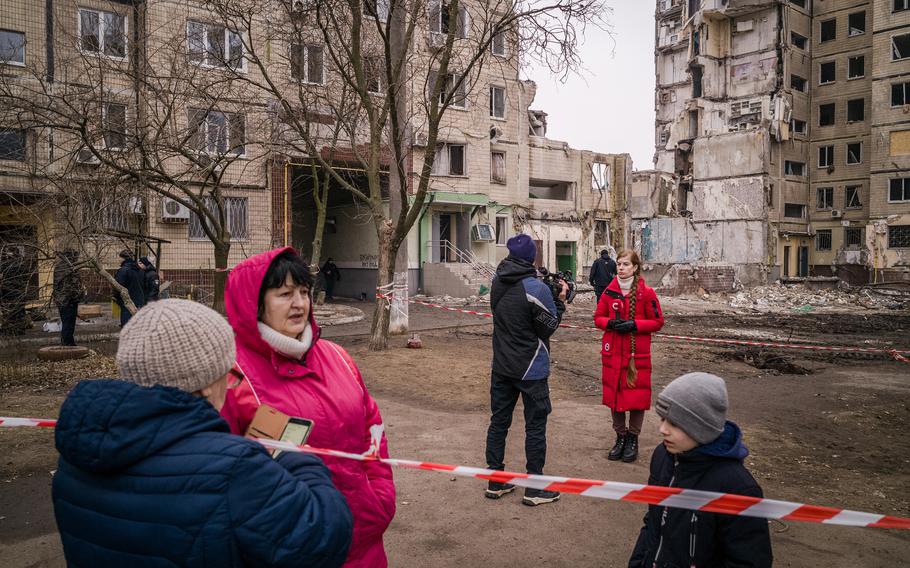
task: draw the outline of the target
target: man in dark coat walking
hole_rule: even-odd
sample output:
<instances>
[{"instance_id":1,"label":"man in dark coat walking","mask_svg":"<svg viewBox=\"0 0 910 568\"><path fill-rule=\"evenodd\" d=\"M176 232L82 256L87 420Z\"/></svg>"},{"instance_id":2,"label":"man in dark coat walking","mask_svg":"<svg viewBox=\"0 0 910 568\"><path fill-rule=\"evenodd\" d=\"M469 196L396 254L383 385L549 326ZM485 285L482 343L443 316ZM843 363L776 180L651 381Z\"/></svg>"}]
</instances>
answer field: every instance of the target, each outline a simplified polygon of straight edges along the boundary
<instances>
[{"instance_id":1,"label":"man in dark coat walking","mask_svg":"<svg viewBox=\"0 0 910 568\"><path fill-rule=\"evenodd\" d=\"M322 267L321 270L325 283L325 296L327 302L334 299L333 294L335 282L341 280L340 270L330 256Z\"/></svg>"},{"instance_id":2,"label":"man in dark coat walking","mask_svg":"<svg viewBox=\"0 0 910 568\"><path fill-rule=\"evenodd\" d=\"M615 261L611 258L607 249L602 249L599 257L592 265L589 278L589 282L594 288L596 298L596 302L599 302L600 298L604 291L610 284L617 274L617 269Z\"/></svg>"},{"instance_id":3,"label":"man in dark coat walking","mask_svg":"<svg viewBox=\"0 0 910 568\"><path fill-rule=\"evenodd\" d=\"M159 300L160 291L160 278L158 270L148 257L140 257L139 266L143 273L144 290L146 303Z\"/></svg>"},{"instance_id":4,"label":"man in dark coat walking","mask_svg":"<svg viewBox=\"0 0 910 568\"><path fill-rule=\"evenodd\" d=\"M338 567L344 563L351 540L353 520L343 495L333 486L328 471L317 456L284 451L274 460L259 442L232 435L220 412L227 390L244 379L234 367L236 352L232 328L222 316L200 304L186 300L160 300L139 311L121 331L116 359L120 380L88 380L78 383L62 406L54 438L61 458L52 485L53 508L68 567L120 568L125 567Z\"/></svg>"},{"instance_id":5,"label":"man in dark coat walking","mask_svg":"<svg viewBox=\"0 0 910 568\"><path fill-rule=\"evenodd\" d=\"M119 255L122 260L121 265L115 276L116 281L122 286L127 289L130 299L137 309L143 307L146 302L143 274L132 254L129 250L123 250ZM119 292L115 290L113 296L115 301L120 308L120 315L121 327L126 325L132 315L126 308L124 301Z\"/></svg>"},{"instance_id":6,"label":"man in dark coat walking","mask_svg":"<svg viewBox=\"0 0 910 568\"><path fill-rule=\"evenodd\" d=\"M77 250L66 249L58 254L58 260L55 265L53 273L53 290L52 297L58 309L61 321L61 346L76 346L74 334L78 310L78 306L84 295L83 285L77 268L78 256Z\"/></svg>"}]
</instances>

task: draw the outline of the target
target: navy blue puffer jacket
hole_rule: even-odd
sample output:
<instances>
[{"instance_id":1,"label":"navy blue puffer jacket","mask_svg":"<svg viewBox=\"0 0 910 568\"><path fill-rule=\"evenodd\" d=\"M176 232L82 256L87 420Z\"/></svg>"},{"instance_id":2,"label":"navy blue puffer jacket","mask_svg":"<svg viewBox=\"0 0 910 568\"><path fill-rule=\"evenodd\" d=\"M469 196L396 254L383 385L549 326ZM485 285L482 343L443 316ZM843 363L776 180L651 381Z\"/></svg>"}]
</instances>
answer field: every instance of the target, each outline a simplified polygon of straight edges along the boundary
<instances>
[{"instance_id":1,"label":"navy blue puffer jacket","mask_svg":"<svg viewBox=\"0 0 910 568\"><path fill-rule=\"evenodd\" d=\"M342 495L332 486L328 472L317 457L286 452L274 461L258 443L230 434L227 424L206 400L180 390L158 386L147 388L117 380L80 381L63 404L56 431L56 446L61 456L53 484L53 503L67 562L70 567L223 567L246 566L315 567L340 566L346 557L352 530L352 518Z\"/></svg>"}]
</instances>

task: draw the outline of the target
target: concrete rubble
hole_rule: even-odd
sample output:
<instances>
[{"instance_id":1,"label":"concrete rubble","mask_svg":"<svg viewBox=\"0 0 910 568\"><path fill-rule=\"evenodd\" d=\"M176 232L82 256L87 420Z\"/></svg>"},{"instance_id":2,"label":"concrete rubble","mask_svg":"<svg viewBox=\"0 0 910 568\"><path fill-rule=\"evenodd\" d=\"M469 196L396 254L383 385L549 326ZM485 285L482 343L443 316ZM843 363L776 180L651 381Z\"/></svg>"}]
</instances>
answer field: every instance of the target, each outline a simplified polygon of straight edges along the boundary
<instances>
[{"instance_id":1,"label":"concrete rubble","mask_svg":"<svg viewBox=\"0 0 910 568\"><path fill-rule=\"evenodd\" d=\"M776 283L739 292L730 297L729 306L739 309L750 309L761 312L780 311L814 311L820 308L851 308L859 307L871 310L892 309L890 310L910 309L910 290L904 293L885 290L878 290L866 287L811 290L803 285L785 285Z\"/></svg>"}]
</instances>

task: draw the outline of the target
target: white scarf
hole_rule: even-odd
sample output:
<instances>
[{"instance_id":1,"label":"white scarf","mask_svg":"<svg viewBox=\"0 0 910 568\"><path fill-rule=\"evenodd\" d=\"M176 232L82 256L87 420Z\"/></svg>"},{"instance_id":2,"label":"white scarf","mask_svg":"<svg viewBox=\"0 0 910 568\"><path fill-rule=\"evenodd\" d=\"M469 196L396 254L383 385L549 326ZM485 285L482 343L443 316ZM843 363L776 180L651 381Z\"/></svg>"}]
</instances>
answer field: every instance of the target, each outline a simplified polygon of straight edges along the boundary
<instances>
[{"instance_id":1,"label":"white scarf","mask_svg":"<svg viewBox=\"0 0 910 568\"><path fill-rule=\"evenodd\" d=\"M268 345L281 354L296 360L301 360L312 345L313 337L313 332L311 326L308 321L305 329L298 338L287 337L262 322L258 322L258 329L261 337Z\"/></svg>"},{"instance_id":2,"label":"white scarf","mask_svg":"<svg viewBox=\"0 0 910 568\"><path fill-rule=\"evenodd\" d=\"M626 278L617 277L618 283L619 281L619 286L623 294L627 295L631 289L632 284L634 280L634 276Z\"/></svg>"}]
</instances>

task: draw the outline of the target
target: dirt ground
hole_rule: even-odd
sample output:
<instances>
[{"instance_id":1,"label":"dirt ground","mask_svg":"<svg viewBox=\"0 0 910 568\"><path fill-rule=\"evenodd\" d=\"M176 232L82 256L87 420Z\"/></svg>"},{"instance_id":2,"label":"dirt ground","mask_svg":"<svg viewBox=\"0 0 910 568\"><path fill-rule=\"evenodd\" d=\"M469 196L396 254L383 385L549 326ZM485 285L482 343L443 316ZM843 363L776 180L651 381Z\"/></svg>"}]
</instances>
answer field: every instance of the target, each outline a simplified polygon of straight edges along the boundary
<instances>
[{"instance_id":1,"label":"dirt ground","mask_svg":"<svg viewBox=\"0 0 910 568\"><path fill-rule=\"evenodd\" d=\"M910 517L910 367L882 358L778 351L765 352L656 339L653 346L655 390L686 371L706 370L728 378L730 418L740 424L751 452L747 463L768 497ZM398 512L385 538L390 564L397 567L454 566L625 566L640 526L645 506L568 495L555 504L532 508L521 506L519 493L494 502L483 498L484 482L436 473L396 470ZM412 327L420 330L423 350L404 349L404 338L396 338L388 352L372 353L366 350L366 322L327 329L325 334L351 351L383 412L394 457L481 466L487 422L491 324L487 319L412 306ZM607 409L600 404L600 370L597 333L562 329L553 339L552 413L549 425L547 474L645 483L651 450L658 442L656 414L648 412L642 437L643 453L635 465L607 461L606 453L613 440ZM826 344L909 348L910 313L845 310L839 313L738 313L721 303L687 299L665 300L666 333L710 337L801 340ZM34 429L0 430L0 553L3 566L64 566L50 501L51 472L56 466L52 432ZM903 565L910 554L910 532L773 521L771 526L776 566L880 567ZM31 364L29 353L19 352L0 363L0 415L53 417L73 383L102 369L112 373L110 357L100 355L71 366ZM518 410L507 448L507 468L522 471L524 466L522 421ZM565 321L589 325L593 305L588 301L572 305Z\"/></svg>"}]
</instances>

